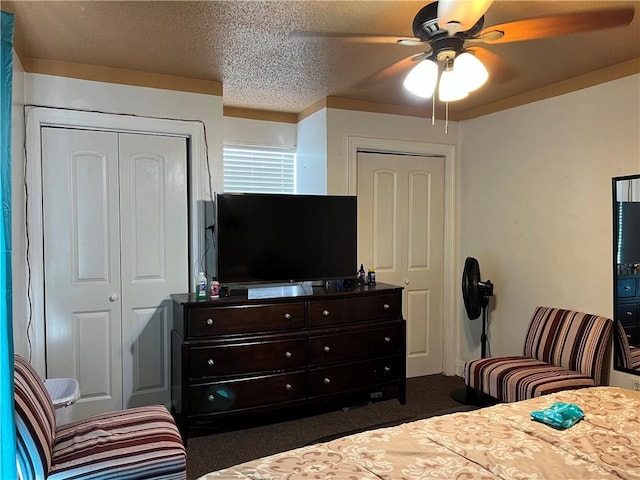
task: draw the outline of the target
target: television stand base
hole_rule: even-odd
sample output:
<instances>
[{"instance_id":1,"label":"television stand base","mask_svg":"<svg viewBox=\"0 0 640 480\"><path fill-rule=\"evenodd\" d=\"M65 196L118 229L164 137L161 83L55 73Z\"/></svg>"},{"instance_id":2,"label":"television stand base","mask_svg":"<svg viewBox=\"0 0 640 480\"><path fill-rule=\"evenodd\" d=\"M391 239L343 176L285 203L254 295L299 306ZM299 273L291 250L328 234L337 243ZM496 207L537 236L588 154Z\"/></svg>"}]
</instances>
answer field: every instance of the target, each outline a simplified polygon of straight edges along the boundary
<instances>
[{"instance_id":1,"label":"television stand base","mask_svg":"<svg viewBox=\"0 0 640 480\"><path fill-rule=\"evenodd\" d=\"M225 297L248 298L248 288L240 286L221 286L220 291L220 296Z\"/></svg>"}]
</instances>

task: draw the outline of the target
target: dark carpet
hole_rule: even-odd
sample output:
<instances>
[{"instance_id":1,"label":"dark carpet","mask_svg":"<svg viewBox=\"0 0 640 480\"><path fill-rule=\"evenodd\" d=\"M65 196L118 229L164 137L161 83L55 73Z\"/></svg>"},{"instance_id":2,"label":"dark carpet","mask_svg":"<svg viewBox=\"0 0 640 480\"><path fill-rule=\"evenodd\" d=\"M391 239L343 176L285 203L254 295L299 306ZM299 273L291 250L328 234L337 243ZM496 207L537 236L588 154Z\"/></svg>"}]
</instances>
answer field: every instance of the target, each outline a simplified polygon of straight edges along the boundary
<instances>
[{"instance_id":1,"label":"dark carpet","mask_svg":"<svg viewBox=\"0 0 640 480\"><path fill-rule=\"evenodd\" d=\"M402 405L395 399L364 403L343 408L333 406L333 410L312 410L307 408L303 411L266 413L259 417L262 424L255 421L238 420L232 427L213 433L191 431L187 445L187 479L192 480L206 473L265 456L310 444L328 440L352 433L379 427L394 425L453 411L472 409L457 402L450 397L451 391L464 385L462 378L437 374L407 379L407 404Z\"/></svg>"}]
</instances>

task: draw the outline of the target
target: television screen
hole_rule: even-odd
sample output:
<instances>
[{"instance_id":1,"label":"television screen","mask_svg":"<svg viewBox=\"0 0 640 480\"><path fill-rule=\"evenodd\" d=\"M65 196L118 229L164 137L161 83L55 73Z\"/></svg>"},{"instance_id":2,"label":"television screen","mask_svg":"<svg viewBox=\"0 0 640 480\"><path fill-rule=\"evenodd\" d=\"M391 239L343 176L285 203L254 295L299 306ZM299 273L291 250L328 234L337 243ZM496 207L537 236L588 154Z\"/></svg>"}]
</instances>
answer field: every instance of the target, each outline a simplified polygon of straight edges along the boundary
<instances>
[{"instance_id":1,"label":"television screen","mask_svg":"<svg viewBox=\"0 0 640 480\"><path fill-rule=\"evenodd\" d=\"M219 193L216 197L215 249L218 280L224 284L282 282L314 280L328 280L353 278L357 270L357 200L355 196L338 196L232 193Z\"/></svg>"},{"instance_id":2,"label":"television screen","mask_svg":"<svg viewBox=\"0 0 640 480\"><path fill-rule=\"evenodd\" d=\"M631 264L640 263L640 241L637 240L640 238L640 202L618 202L618 263L623 264Z\"/></svg>"}]
</instances>

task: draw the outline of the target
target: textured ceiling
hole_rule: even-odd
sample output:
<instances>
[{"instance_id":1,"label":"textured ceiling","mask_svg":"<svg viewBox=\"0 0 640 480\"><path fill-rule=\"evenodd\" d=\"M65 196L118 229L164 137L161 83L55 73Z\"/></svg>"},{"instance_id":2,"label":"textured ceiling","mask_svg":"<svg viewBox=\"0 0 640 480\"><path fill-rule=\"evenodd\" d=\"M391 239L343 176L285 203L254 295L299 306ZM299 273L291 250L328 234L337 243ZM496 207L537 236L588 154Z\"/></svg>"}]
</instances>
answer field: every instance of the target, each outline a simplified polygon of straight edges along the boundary
<instances>
[{"instance_id":1,"label":"textured ceiling","mask_svg":"<svg viewBox=\"0 0 640 480\"><path fill-rule=\"evenodd\" d=\"M420 53L423 48L398 45L350 43L337 39L293 38L289 34L296 31L343 32L413 36L411 27L414 16L427 1L237 1L2 1L2 9L16 13L15 49L20 58L32 58L120 68L222 82L224 106L297 113L330 96L387 104L430 107L430 101L413 97L402 88L402 74L374 82L371 77L385 67L411 54ZM635 7L635 15L631 25L599 31L521 42L485 46L509 65L511 75L492 77L487 84L466 99L450 104L452 113L473 109L571 78L640 57L640 2L634 1L504 1L496 0L485 15L484 27L535 16L627 6Z\"/></svg>"}]
</instances>

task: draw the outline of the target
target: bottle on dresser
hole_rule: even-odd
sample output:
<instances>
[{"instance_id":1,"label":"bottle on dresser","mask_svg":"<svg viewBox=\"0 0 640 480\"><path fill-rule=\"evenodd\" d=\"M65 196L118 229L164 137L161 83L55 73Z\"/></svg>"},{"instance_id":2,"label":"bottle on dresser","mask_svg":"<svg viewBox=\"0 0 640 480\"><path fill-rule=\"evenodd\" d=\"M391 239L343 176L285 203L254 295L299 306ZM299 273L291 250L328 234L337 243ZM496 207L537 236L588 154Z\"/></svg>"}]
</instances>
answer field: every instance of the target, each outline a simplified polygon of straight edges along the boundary
<instances>
[{"instance_id":1,"label":"bottle on dresser","mask_svg":"<svg viewBox=\"0 0 640 480\"><path fill-rule=\"evenodd\" d=\"M196 281L196 289L195 291L197 299L203 299L207 297L207 279L204 272L199 272Z\"/></svg>"}]
</instances>

